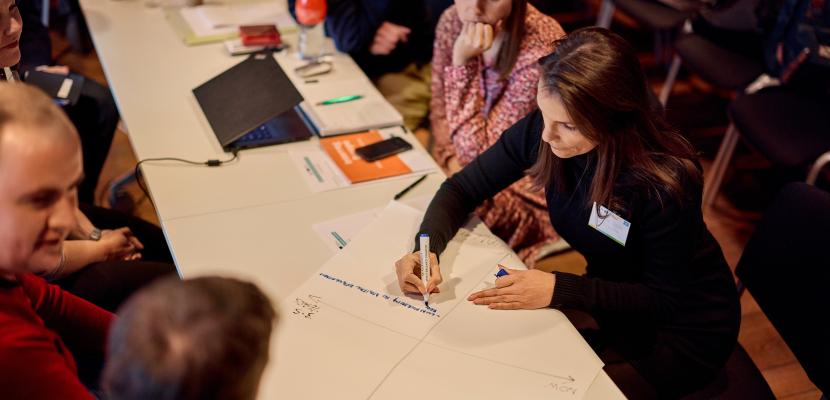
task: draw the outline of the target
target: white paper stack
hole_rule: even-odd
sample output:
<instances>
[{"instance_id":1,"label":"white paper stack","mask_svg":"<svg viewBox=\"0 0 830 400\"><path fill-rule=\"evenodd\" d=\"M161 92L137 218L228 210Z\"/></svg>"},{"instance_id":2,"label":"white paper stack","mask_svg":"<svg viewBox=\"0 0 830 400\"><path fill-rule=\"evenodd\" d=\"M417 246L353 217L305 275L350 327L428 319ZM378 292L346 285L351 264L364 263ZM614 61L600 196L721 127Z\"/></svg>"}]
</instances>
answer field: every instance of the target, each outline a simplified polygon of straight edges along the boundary
<instances>
[{"instance_id":1,"label":"white paper stack","mask_svg":"<svg viewBox=\"0 0 830 400\"><path fill-rule=\"evenodd\" d=\"M272 24L276 25L282 34L297 30L297 25L286 8L284 2L275 1L249 3L245 2L220 4L207 4L175 10L186 25L186 31L185 39L188 44L197 44L234 38L238 36L239 27L243 25L253 25Z\"/></svg>"},{"instance_id":2,"label":"white paper stack","mask_svg":"<svg viewBox=\"0 0 830 400\"><path fill-rule=\"evenodd\" d=\"M353 81L333 82L323 85L307 85L303 88L299 88L305 100L300 106L301 110L307 115L314 125L321 137L345 133L359 132L379 128L403 125L403 119L401 115L371 84L358 79ZM336 97L360 95L362 99L338 104L326 105L317 104Z\"/></svg>"}]
</instances>

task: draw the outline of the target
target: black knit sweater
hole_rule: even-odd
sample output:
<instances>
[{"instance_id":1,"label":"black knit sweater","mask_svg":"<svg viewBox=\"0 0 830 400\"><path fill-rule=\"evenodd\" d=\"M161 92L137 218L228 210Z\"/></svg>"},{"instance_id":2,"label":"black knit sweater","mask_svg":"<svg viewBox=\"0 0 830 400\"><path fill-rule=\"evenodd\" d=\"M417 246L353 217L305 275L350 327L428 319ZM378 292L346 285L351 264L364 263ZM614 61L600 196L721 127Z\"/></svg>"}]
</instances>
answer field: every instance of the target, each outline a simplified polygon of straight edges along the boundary
<instances>
[{"instance_id":1,"label":"black knit sweater","mask_svg":"<svg viewBox=\"0 0 830 400\"><path fill-rule=\"evenodd\" d=\"M589 262L585 276L557 272L551 307L580 309L588 312L596 319L603 331L624 347L620 352L647 371L643 373L657 380L672 379L677 368L697 368L701 373L716 371L725 361L735 346L740 319L740 308L733 277L718 245L704 223L700 206L701 184L681 173L685 198L682 202L665 193L660 197L624 171L618 178L614 193L626 206L626 210L615 210L632 224L624 247L588 225L591 208L587 194L595 167L595 152L564 160L562 164L574 190L561 193L552 182L547 185L546 196L551 220L556 231ZM431 203L421 226L420 233L430 233L432 249L439 255L476 206L522 177L536 160L540 146L543 121L540 112L535 111L505 132L497 143L444 183ZM541 151L550 151L546 144Z\"/></svg>"}]
</instances>

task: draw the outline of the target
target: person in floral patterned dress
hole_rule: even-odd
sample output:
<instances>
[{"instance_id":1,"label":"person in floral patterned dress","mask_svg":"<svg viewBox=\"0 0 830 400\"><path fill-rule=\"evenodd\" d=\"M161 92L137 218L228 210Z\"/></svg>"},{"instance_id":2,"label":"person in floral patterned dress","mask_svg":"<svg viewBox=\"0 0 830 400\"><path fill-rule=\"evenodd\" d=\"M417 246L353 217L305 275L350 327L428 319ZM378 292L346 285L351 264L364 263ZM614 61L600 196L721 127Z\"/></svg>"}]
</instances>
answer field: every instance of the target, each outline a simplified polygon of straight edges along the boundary
<instances>
[{"instance_id":1,"label":"person in floral patterned dress","mask_svg":"<svg viewBox=\"0 0 830 400\"><path fill-rule=\"evenodd\" d=\"M540 70L538 59L552 52L554 42L566 34L556 20L543 14L525 0L501 0L482 2L474 0L458 0L442 14L437 27L433 55L432 95L430 117L434 143L432 154L446 173L452 175L497 141L502 132L536 108L536 93ZM506 189L477 209L476 213L494 232L516 251L528 266L532 267L543 249L561 241L551 226L543 192L533 189L529 180L525 178Z\"/></svg>"}]
</instances>

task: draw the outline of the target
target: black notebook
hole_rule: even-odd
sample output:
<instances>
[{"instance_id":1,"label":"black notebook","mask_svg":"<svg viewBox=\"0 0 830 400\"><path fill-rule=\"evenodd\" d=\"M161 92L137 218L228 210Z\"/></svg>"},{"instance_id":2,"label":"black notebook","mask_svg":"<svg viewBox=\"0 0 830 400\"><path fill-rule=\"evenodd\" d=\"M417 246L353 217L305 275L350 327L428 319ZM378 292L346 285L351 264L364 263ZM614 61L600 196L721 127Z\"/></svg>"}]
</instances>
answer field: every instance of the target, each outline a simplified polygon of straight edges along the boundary
<instances>
[{"instance_id":1,"label":"black notebook","mask_svg":"<svg viewBox=\"0 0 830 400\"><path fill-rule=\"evenodd\" d=\"M303 98L270 53L254 55L203 84L192 90L221 145L226 149L256 147L265 145L283 143L307 139L312 136L312 131L297 109Z\"/></svg>"},{"instance_id":2,"label":"black notebook","mask_svg":"<svg viewBox=\"0 0 830 400\"><path fill-rule=\"evenodd\" d=\"M25 82L39 88L52 98L57 103L61 105L73 105L78 102L85 79L83 76L71 73L67 75L51 73L43 71L32 70L25 73Z\"/></svg>"}]
</instances>

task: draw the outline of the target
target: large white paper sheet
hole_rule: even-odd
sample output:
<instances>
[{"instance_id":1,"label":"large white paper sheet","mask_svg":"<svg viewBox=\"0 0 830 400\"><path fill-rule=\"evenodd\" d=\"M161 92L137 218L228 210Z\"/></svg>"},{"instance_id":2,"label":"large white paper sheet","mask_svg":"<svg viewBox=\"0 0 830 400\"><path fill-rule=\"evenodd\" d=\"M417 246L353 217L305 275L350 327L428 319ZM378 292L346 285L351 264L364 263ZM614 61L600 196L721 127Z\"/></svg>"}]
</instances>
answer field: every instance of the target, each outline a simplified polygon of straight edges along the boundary
<instances>
[{"instance_id":1,"label":"large white paper sheet","mask_svg":"<svg viewBox=\"0 0 830 400\"><path fill-rule=\"evenodd\" d=\"M341 251L320 268L319 272L287 298L283 311L283 323L277 335L276 356L268 370L261 398L328 398L349 399L424 398L424 389L432 399L480 398L581 399L603 365L562 313L554 310L517 311L495 311L466 302L466 296L473 291L493 286L499 262L515 269L525 267L504 243L491 235L481 223L468 224L449 244L440 261L444 278L440 293L431 295L428 309L419 296L405 296L398 287L394 267L395 260L414 249L414 238L424 212L393 201L386 209Z\"/></svg>"},{"instance_id":2,"label":"large white paper sheet","mask_svg":"<svg viewBox=\"0 0 830 400\"><path fill-rule=\"evenodd\" d=\"M312 228L314 231L333 253L341 250L368 225L377 218L384 208L380 207L352 214L346 215L330 220L321 222L313 225ZM432 196L418 196L400 201L403 203L421 211L425 211L430 203Z\"/></svg>"},{"instance_id":3,"label":"large white paper sheet","mask_svg":"<svg viewBox=\"0 0 830 400\"><path fill-rule=\"evenodd\" d=\"M359 232L375 219L382 209L378 208L340 217L332 220L326 221L313 225L312 228L326 245L333 251L337 251L343 249L350 242L352 238L357 236Z\"/></svg>"}]
</instances>

